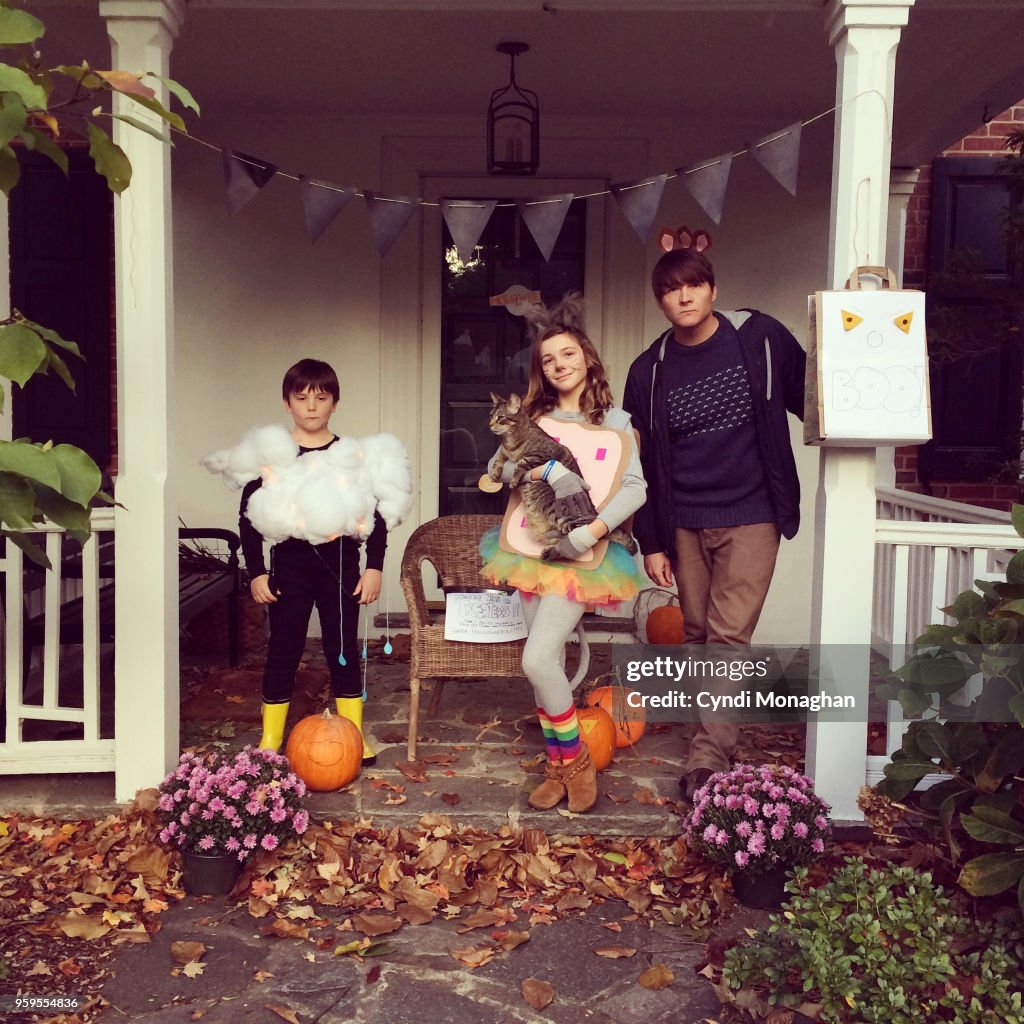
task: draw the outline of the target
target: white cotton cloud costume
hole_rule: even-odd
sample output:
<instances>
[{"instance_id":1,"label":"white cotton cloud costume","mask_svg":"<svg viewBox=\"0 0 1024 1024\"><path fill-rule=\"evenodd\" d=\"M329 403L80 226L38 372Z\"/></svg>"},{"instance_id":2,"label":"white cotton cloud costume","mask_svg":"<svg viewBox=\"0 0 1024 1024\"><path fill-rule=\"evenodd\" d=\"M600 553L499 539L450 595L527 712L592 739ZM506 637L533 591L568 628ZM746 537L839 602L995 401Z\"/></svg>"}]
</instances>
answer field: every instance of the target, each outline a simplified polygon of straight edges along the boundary
<instances>
[{"instance_id":1,"label":"white cotton cloud costume","mask_svg":"<svg viewBox=\"0 0 1024 1024\"><path fill-rule=\"evenodd\" d=\"M406 448L396 436L384 433L357 439L343 436L326 451L312 451L299 458L299 446L282 425L258 426L247 432L237 446L210 454L200 461L211 473L222 475L226 485L237 490L250 481L262 477L262 486L250 497L246 513L255 528L272 544L290 537L320 544L342 535L365 540L373 528L375 508L391 530L401 523L412 508L411 468Z\"/></svg>"}]
</instances>

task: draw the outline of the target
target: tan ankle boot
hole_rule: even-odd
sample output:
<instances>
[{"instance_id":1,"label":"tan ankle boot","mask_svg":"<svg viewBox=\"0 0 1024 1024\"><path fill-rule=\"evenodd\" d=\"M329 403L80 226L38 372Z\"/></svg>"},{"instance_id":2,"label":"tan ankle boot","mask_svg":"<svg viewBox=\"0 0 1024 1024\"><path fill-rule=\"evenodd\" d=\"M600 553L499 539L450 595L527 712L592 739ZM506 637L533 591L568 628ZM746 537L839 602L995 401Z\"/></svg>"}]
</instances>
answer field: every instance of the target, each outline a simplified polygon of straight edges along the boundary
<instances>
[{"instance_id":1,"label":"tan ankle boot","mask_svg":"<svg viewBox=\"0 0 1024 1024\"><path fill-rule=\"evenodd\" d=\"M597 771L585 743L581 748L581 752L572 762L561 767L561 779L568 796L568 809L575 813L584 813L593 807L597 799Z\"/></svg>"},{"instance_id":2,"label":"tan ankle boot","mask_svg":"<svg viewBox=\"0 0 1024 1024\"><path fill-rule=\"evenodd\" d=\"M528 803L531 807L540 810L547 810L553 808L566 797L566 788L562 780L562 766L548 762L545 771L546 779L529 794Z\"/></svg>"}]
</instances>

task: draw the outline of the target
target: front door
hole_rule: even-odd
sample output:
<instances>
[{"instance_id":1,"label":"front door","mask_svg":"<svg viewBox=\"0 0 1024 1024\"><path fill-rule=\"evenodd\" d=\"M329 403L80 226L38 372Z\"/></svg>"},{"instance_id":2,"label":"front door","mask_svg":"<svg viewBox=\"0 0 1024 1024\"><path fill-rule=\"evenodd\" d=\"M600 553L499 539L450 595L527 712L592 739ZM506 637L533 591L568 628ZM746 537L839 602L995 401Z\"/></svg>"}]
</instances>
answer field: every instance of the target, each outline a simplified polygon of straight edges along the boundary
<instances>
[{"instance_id":1,"label":"front door","mask_svg":"<svg viewBox=\"0 0 1024 1024\"><path fill-rule=\"evenodd\" d=\"M439 514L476 513L499 513L504 510L505 494L484 494L476 484L498 444L488 427L491 391L505 398L512 392L525 396L529 366L529 333L517 293L537 293L545 306L554 303L568 290L584 291L586 236L586 200L573 201L550 260L546 262L513 203L496 207L471 261L461 262L446 227L442 235L441 376Z\"/></svg>"}]
</instances>

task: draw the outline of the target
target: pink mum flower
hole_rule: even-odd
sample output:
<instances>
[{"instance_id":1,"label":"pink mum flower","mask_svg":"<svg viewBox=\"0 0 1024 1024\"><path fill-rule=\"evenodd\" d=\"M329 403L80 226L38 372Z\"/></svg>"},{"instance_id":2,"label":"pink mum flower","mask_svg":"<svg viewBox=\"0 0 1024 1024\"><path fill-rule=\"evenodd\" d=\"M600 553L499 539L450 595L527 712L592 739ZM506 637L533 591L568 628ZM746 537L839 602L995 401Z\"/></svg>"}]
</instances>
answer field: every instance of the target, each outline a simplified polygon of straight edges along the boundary
<instances>
[{"instance_id":1,"label":"pink mum flower","mask_svg":"<svg viewBox=\"0 0 1024 1024\"><path fill-rule=\"evenodd\" d=\"M793 827L794 834L799 838L805 838L808 834L808 827L806 823L802 822L796 822Z\"/></svg>"},{"instance_id":2,"label":"pink mum flower","mask_svg":"<svg viewBox=\"0 0 1024 1024\"><path fill-rule=\"evenodd\" d=\"M812 842L812 850L816 853L820 854L824 852L824 845L823 841L819 838L815 838Z\"/></svg>"},{"instance_id":3,"label":"pink mum flower","mask_svg":"<svg viewBox=\"0 0 1024 1024\"><path fill-rule=\"evenodd\" d=\"M265 850L270 851L276 849L279 844L277 837L270 833L264 835L259 845Z\"/></svg>"},{"instance_id":4,"label":"pink mum flower","mask_svg":"<svg viewBox=\"0 0 1024 1024\"><path fill-rule=\"evenodd\" d=\"M206 834L197 844L200 850L207 851L213 849L216 844L212 835Z\"/></svg>"},{"instance_id":5,"label":"pink mum flower","mask_svg":"<svg viewBox=\"0 0 1024 1024\"><path fill-rule=\"evenodd\" d=\"M735 852L735 862L740 868L746 867L749 862L749 855L744 851L740 850Z\"/></svg>"}]
</instances>

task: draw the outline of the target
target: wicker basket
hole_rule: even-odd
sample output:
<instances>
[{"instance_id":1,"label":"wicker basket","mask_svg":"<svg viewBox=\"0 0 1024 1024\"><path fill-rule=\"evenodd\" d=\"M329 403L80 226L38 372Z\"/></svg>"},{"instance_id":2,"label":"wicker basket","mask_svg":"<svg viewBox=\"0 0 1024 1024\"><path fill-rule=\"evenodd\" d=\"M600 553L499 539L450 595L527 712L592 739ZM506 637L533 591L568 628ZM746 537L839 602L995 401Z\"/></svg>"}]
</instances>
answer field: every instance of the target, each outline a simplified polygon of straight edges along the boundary
<instances>
[{"instance_id":1,"label":"wicker basket","mask_svg":"<svg viewBox=\"0 0 1024 1024\"><path fill-rule=\"evenodd\" d=\"M219 654L228 652L228 626L227 597L219 600L192 618L186 628L192 642L192 648L196 653ZM255 604L245 593L239 595L239 653L258 652L264 648L267 638L266 607Z\"/></svg>"}]
</instances>

